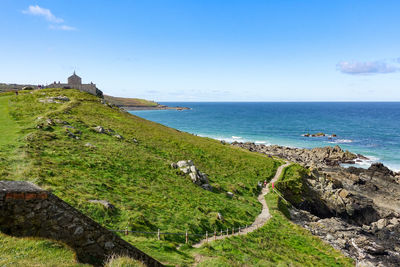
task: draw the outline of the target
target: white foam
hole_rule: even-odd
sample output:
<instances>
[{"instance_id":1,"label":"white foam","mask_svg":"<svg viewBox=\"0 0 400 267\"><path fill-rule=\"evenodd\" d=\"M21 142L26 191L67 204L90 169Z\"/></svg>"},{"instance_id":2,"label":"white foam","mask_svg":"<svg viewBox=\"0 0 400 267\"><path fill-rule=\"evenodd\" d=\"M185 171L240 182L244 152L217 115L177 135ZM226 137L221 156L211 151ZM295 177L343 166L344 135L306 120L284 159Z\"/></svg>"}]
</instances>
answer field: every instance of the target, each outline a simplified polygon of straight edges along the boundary
<instances>
[{"instance_id":1,"label":"white foam","mask_svg":"<svg viewBox=\"0 0 400 267\"><path fill-rule=\"evenodd\" d=\"M238 136L232 136L232 139L242 139L242 137Z\"/></svg>"},{"instance_id":2,"label":"white foam","mask_svg":"<svg viewBox=\"0 0 400 267\"><path fill-rule=\"evenodd\" d=\"M356 158L355 160L355 164L342 164L343 167L348 167L353 166L362 168L366 169L370 167L373 163L379 162L379 158L378 157L365 155L366 158L368 158L368 159Z\"/></svg>"},{"instance_id":3,"label":"white foam","mask_svg":"<svg viewBox=\"0 0 400 267\"><path fill-rule=\"evenodd\" d=\"M339 144L348 143L352 143L353 141L354 140L346 139L338 139L334 140L328 141L328 143Z\"/></svg>"}]
</instances>

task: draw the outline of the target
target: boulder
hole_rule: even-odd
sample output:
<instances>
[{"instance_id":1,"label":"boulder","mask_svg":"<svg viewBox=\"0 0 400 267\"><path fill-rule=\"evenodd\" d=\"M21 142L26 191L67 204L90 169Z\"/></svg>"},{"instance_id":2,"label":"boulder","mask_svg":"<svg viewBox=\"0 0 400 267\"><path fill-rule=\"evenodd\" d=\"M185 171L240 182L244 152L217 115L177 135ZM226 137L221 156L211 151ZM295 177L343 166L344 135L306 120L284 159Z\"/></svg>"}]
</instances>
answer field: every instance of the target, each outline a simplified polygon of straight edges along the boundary
<instances>
[{"instance_id":1,"label":"boulder","mask_svg":"<svg viewBox=\"0 0 400 267\"><path fill-rule=\"evenodd\" d=\"M69 129L65 129L66 131L67 136L69 136L69 137L77 140L80 139L79 136L78 136L70 131Z\"/></svg>"},{"instance_id":2,"label":"boulder","mask_svg":"<svg viewBox=\"0 0 400 267\"><path fill-rule=\"evenodd\" d=\"M67 102L71 100L67 97L65 96L58 96L53 98L55 100Z\"/></svg>"},{"instance_id":3,"label":"boulder","mask_svg":"<svg viewBox=\"0 0 400 267\"><path fill-rule=\"evenodd\" d=\"M191 169L188 167L184 167L182 168L179 169L185 174L187 174L191 173Z\"/></svg>"},{"instance_id":4,"label":"boulder","mask_svg":"<svg viewBox=\"0 0 400 267\"><path fill-rule=\"evenodd\" d=\"M120 140L123 140L124 139L122 135L118 134L115 134L114 137Z\"/></svg>"},{"instance_id":5,"label":"boulder","mask_svg":"<svg viewBox=\"0 0 400 267\"><path fill-rule=\"evenodd\" d=\"M176 163L179 168L185 167L189 166L188 161L182 160L183 161L179 161Z\"/></svg>"},{"instance_id":6,"label":"boulder","mask_svg":"<svg viewBox=\"0 0 400 267\"><path fill-rule=\"evenodd\" d=\"M339 192L339 196L343 199L347 198L350 194L346 189L341 189Z\"/></svg>"},{"instance_id":7,"label":"boulder","mask_svg":"<svg viewBox=\"0 0 400 267\"><path fill-rule=\"evenodd\" d=\"M210 184L202 184L201 187L206 190L211 191L212 191L213 188L212 187Z\"/></svg>"},{"instance_id":8,"label":"boulder","mask_svg":"<svg viewBox=\"0 0 400 267\"><path fill-rule=\"evenodd\" d=\"M376 226L378 229L382 229L386 227L388 224L388 223L387 219L381 219L376 222Z\"/></svg>"},{"instance_id":9,"label":"boulder","mask_svg":"<svg viewBox=\"0 0 400 267\"><path fill-rule=\"evenodd\" d=\"M230 192L225 193L227 194L227 197L232 198L234 197L234 193Z\"/></svg>"},{"instance_id":10,"label":"boulder","mask_svg":"<svg viewBox=\"0 0 400 267\"><path fill-rule=\"evenodd\" d=\"M113 205L109 202L105 200L88 200L88 202L93 203L95 203L103 205L106 209L111 210L115 210L115 206Z\"/></svg>"},{"instance_id":11,"label":"boulder","mask_svg":"<svg viewBox=\"0 0 400 267\"><path fill-rule=\"evenodd\" d=\"M105 133L105 129L101 126L95 126L97 127L93 128L94 131L98 133Z\"/></svg>"},{"instance_id":12,"label":"boulder","mask_svg":"<svg viewBox=\"0 0 400 267\"><path fill-rule=\"evenodd\" d=\"M207 175L199 171L196 167L191 160L181 160L176 163L172 163L171 166L173 168L179 168L180 171L187 175L188 174L193 183L194 183L200 186L204 189L207 190L212 191L212 188L209 182Z\"/></svg>"},{"instance_id":13,"label":"boulder","mask_svg":"<svg viewBox=\"0 0 400 267\"><path fill-rule=\"evenodd\" d=\"M197 173L198 170L197 169L195 166L190 166L190 172Z\"/></svg>"},{"instance_id":14,"label":"boulder","mask_svg":"<svg viewBox=\"0 0 400 267\"><path fill-rule=\"evenodd\" d=\"M69 123L60 119L54 119L54 122L58 124L61 124L68 125Z\"/></svg>"},{"instance_id":15,"label":"boulder","mask_svg":"<svg viewBox=\"0 0 400 267\"><path fill-rule=\"evenodd\" d=\"M395 226L399 225L399 219L394 217L395 218L390 219L389 222L390 224Z\"/></svg>"},{"instance_id":16,"label":"boulder","mask_svg":"<svg viewBox=\"0 0 400 267\"><path fill-rule=\"evenodd\" d=\"M198 182L198 178L196 174L194 173L189 173L189 175L193 183L197 183Z\"/></svg>"}]
</instances>

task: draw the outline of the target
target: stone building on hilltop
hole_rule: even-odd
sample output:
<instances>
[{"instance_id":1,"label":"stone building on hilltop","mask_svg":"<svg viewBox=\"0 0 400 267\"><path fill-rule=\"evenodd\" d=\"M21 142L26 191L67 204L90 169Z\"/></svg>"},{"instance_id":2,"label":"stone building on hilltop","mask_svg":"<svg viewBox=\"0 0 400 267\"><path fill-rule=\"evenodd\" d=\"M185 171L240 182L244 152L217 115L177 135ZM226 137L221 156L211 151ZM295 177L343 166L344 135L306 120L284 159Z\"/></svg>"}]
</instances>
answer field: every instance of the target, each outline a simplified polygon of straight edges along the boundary
<instances>
[{"instance_id":1,"label":"stone building on hilltop","mask_svg":"<svg viewBox=\"0 0 400 267\"><path fill-rule=\"evenodd\" d=\"M73 89L77 89L81 91L86 92L91 94L102 98L103 96L103 92L97 88L95 84L91 82L90 84L82 84L82 80L74 71L73 75L71 75L68 79L68 83L64 84L66 83L55 82L45 87L48 88L56 88Z\"/></svg>"}]
</instances>

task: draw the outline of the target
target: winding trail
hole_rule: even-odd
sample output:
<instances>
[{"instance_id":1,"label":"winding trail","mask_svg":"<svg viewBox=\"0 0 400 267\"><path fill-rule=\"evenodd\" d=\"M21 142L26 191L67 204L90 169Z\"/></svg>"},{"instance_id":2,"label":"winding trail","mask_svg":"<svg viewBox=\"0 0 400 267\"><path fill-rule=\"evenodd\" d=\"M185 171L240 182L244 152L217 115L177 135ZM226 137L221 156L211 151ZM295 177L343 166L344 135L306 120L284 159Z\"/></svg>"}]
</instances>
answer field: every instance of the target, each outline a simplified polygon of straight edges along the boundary
<instances>
[{"instance_id":1,"label":"winding trail","mask_svg":"<svg viewBox=\"0 0 400 267\"><path fill-rule=\"evenodd\" d=\"M268 207L265 200L265 196L269 193L269 184L276 182L279 178L284 168L290 165L290 162L286 162L285 164L280 166L277 170L275 175L265 188L264 187L258 197L258 201L262 204L262 210L260 214L256 218L252 225L251 225L246 228L241 229L241 231L233 234L224 235L215 237L211 235L208 239L204 239L197 243L192 246L198 248L204 244L211 241L219 240L236 235L241 235L253 232L254 231L265 224L271 217Z\"/></svg>"}]
</instances>

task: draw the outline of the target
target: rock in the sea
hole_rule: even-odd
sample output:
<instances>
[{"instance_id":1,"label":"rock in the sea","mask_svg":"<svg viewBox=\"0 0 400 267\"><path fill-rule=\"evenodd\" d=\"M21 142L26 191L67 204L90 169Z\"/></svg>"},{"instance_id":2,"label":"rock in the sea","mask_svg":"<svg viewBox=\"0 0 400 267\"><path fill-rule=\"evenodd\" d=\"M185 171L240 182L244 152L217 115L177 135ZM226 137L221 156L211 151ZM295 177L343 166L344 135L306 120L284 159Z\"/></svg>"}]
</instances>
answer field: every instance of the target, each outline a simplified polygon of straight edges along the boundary
<instances>
[{"instance_id":1,"label":"rock in the sea","mask_svg":"<svg viewBox=\"0 0 400 267\"><path fill-rule=\"evenodd\" d=\"M394 175L393 171L392 171L383 164L378 162L379 163L374 163L367 169L370 171L374 172L378 172L384 175L387 175L394 176Z\"/></svg>"}]
</instances>

